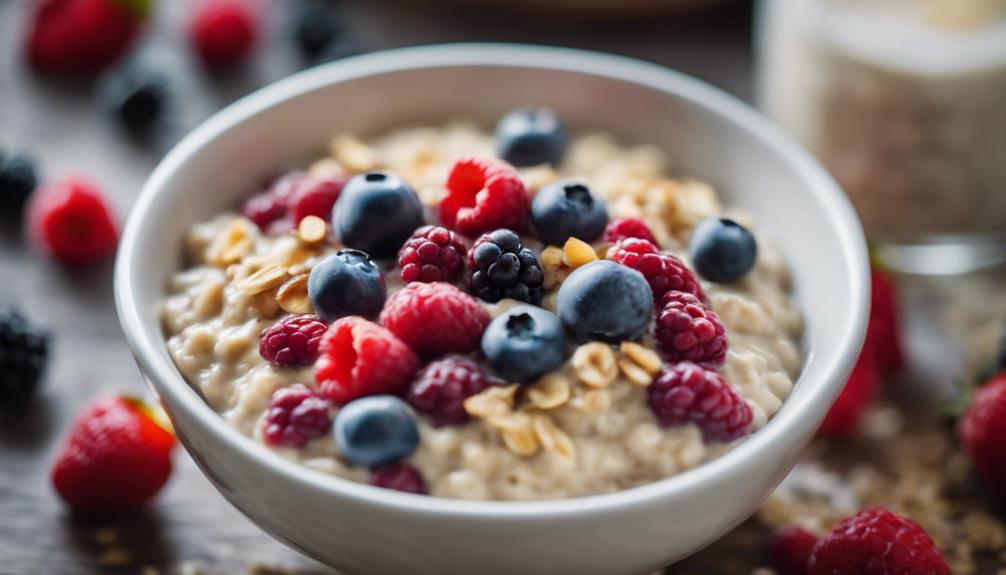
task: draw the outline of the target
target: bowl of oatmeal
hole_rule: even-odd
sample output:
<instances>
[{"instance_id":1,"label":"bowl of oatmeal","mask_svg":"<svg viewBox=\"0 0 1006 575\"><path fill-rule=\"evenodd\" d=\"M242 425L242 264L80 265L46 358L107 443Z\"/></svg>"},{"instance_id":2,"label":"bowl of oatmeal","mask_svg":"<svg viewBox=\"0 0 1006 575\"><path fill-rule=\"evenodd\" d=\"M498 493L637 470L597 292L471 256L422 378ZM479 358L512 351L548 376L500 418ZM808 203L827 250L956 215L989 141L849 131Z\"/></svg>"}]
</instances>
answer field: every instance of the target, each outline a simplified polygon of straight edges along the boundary
<instances>
[{"instance_id":1,"label":"bowl of oatmeal","mask_svg":"<svg viewBox=\"0 0 1006 575\"><path fill-rule=\"evenodd\" d=\"M642 572L686 556L745 518L785 475L840 388L861 344L867 299L865 251L859 225L838 188L807 155L742 104L694 80L654 66L610 56L536 47L465 45L407 49L362 57L312 70L270 86L223 110L177 146L151 176L129 220L117 263L116 290L120 318L139 364L170 414L182 443L224 496L273 536L346 572Z\"/></svg>"}]
</instances>

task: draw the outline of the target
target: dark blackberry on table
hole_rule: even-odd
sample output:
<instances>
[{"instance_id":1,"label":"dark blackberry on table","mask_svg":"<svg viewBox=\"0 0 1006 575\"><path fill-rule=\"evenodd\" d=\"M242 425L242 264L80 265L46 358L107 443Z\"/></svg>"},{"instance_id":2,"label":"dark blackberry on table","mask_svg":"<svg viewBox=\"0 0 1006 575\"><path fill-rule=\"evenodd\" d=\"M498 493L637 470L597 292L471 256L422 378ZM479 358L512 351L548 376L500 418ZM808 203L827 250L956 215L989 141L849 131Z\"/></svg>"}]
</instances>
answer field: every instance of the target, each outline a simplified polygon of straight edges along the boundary
<instances>
[{"instance_id":1,"label":"dark blackberry on table","mask_svg":"<svg viewBox=\"0 0 1006 575\"><path fill-rule=\"evenodd\" d=\"M506 229L500 229L480 237L469 252L470 265L473 272L471 278L471 291L479 298L488 302L495 302L507 298L539 305L542 300L544 275L537 257L530 249L524 247L518 235L513 231Z\"/></svg>"},{"instance_id":2,"label":"dark blackberry on table","mask_svg":"<svg viewBox=\"0 0 1006 575\"><path fill-rule=\"evenodd\" d=\"M48 358L49 335L44 331L30 324L18 311L11 309L0 309L0 409L12 409L20 406L33 396L41 380Z\"/></svg>"}]
</instances>

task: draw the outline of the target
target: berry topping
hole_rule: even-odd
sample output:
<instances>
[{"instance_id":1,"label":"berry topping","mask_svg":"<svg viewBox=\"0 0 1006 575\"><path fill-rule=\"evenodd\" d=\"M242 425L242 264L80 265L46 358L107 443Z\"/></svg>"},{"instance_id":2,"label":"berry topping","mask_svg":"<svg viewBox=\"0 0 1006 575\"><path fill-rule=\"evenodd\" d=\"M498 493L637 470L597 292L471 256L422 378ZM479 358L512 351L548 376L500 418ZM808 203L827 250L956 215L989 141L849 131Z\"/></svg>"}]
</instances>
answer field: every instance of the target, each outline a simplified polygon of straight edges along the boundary
<instances>
[{"instance_id":1,"label":"berry topping","mask_svg":"<svg viewBox=\"0 0 1006 575\"><path fill-rule=\"evenodd\" d=\"M496 302L505 298L536 304L540 304L543 293L544 274L537 258L532 251L524 247L518 235L508 229L500 229L477 239L469 253L469 262L472 269L471 286L472 292L481 299L488 302Z\"/></svg>"},{"instance_id":2,"label":"berry topping","mask_svg":"<svg viewBox=\"0 0 1006 575\"><path fill-rule=\"evenodd\" d=\"M333 208L346 182L345 175L331 178L319 179L308 177L298 182L290 199L290 214L294 225L298 224L302 219L310 215L316 216L326 221L330 221Z\"/></svg>"},{"instance_id":3,"label":"berry topping","mask_svg":"<svg viewBox=\"0 0 1006 575\"><path fill-rule=\"evenodd\" d=\"M332 423L329 413L330 403L302 384L296 384L289 387L279 389L273 394L264 417L263 437L268 444L296 448L304 447L309 441L323 436L329 432Z\"/></svg>"},{"instance_id":4,"label":"berry topping","mask_svg":"<svg viewBox=\"0 0 1006 575\"><path fill-rule=\"evenodd\" d=\"M383 171L371 171L354 176L346 183L335 206L332 217L333 229L337 237L348 247L364 250L379 259L394 257L402 245L418 227L423 226L423 206L412 188L394 173Z\"/></svg>"},{"instance_id":5,"label":"berry topping","mask_svg":"<svg viewBox=\"0 0 1006 575\"><path fill-rule=\"evenodd\" d=\"M868 507L852 517L845 519L832 531L820 539L813 549L808 566L808 575L950 575L951 571L944 558L928 534L914 521L879 507Z\"/></svg>"},{"instance_id":6,"label":"berry topping","mask_svg":"<svg viewBox=\"0 0 1006 575\"><path fill-rule=\"evenodd\" d=\"M693 295L685 292L669 291L663 296L658 304L655 337L663 354L672 362L683 361L690 361L709 368L716 368L724 364L728 347L728 342L723 324L717 314Z\"/></svg>"},{"instance_id":7,"label":"berry topping","mask_svg":"<svg viewBox=\"0 0 1006 575\"><path fill-rule=\"evenodd\" d=\"M753 415L750 406L725 379L717 373L689 362L682 362L666 367L648 389L649 405L661 426L667 427L693 423L699 427L707 441L731 441L749 434Z\"/></svg>"},{"instance_id":8,"label":"berry topping","mask_svg":"<svg viewBox=\"0 0 1006 575\"><path fill-rule=\"evenodd\" d=\"M16 155L6 156L0 151L0 215L20 218L23 207L37 184L37 178L33 163L25 157Z\"/></svg>"},{"instance_id":9,"label":"berry topping","mask_svg":"<svg viewBox=\"0 0 1006 575\"><path fill-rule=\"evenodd\" d=\"M638 272L610 261L598 260L586 264L573 271L560 286L556 302L559 317L569 334L578 342L597 340L614 343L638 338L646 331L653 316L653 296L645 278Z\"/></svg>"},{"instance_id":10,"label":"berry topping","mask_svg":"<svg viewBox=\"0 0 1006 575\"><path fill-rule=\"evenodd\" d=\"M689 242L689 256L700 276L709 281L724 283L734 282L745 276L753 267L757 257L757 243L752 233L744 227L732 220L724 218L709 218L699 223L695 228Z\"/></svg>"},{"instance_id":11,"label":"berry topping","mask_svg":"<svg viewBox=\"0 0 1006 575\"><path fill-rule=\"evenodd\" d=\"M880 379L876 364L872 355L868 350L864 350L857 361L839 396L832 405L818 430L819 435L836 439L843 439L852 436L856 430L862 415L870 404L876 394Z\"/></svg>"},{"instance_id":12,"label":"berry topping","mask_svg":"<svg viewBox=\"0 0 1006 575\"><path fill-rule=\"evenodd\" d=\"M14 409L23 405L34 395L43 374L48 356L48 341L49 337L47 333L29 324L21 314L11 309L4 310L0 309L0 409Z\"/></svg>"},{"instance_id":13,"label":"berry topping","mask_svg":"<svg viewBox=\"0 0 1006 575\"><path fill-rule=\"evenodd\" d=\"M310 365L317 359L319 342L327 329L328 324L318 317L311 315L300 315L287 317L267 328L261 333L259 347L260 355L275 367L293 367Z\"/></svg>"},{"instance_id":14,"label":"berry topping","mask_svg":"<svg viewBox=\"0 0 1006 575\"><path fill-rule=\"evenodd\" d=\"M782 530L775 534L771 547L771 552L774 569L781 575L807 575L807 567L812 550L818 539L817 535L800 527L791 527Z\"/></svg>"},{"instance_id":15,"label":"berry topping","mask_svg":"<svg viewBox=\"0 0 1006 575\"><path fill-rule=\"evenodd\" d=\"M693 272L677 257L668 253L661 253L654 244L642 239L628 238L609 248L607 257L625 266L636 270L643 274L652 290L655 303L667 292L673 290L691 293L703 301L706 299L701 287Z\"/></svg>"},{"instance_id":16,"label":"berry topping","mask_svg":"<svg viewBox=\"0 0 1006 575\"><path fill-rule=\"evenodd\" d=\"M457 160L452 168L446 184L446 194L440 204L440 220L443 225L470 237L500 228L524 229L527 219L530 203L525 187L517 172L510 165L473 158Z\"/></svg>"},{"instance_id":17,"label":"berry topping","mask_svg":"<svg viewBox=\"0 0 1006 575\"><path fill-rule=\"evenodd\" d=\"M87 74L99 71L122 56L134 39L142 21L149 10L149 2L118 0L51 0L33 3L36 7L27 40L27 56L30 64L37 71L55 73Z\"/></svg>"},{"instance_id":18,"label":"berry topping","mask_svg":"<svg viewBox=\"0 0 1006 575\"><path fill-rule=\"evenodd\" d=\"M453 285L441 282L409 284L390 296L380 316L381 323L421 357L433 357L449 353L467 353L477 349L483 333L490 320L489 312L473 298Z\"/></svg>"},{"instance_id":19,"label":"berry topping","mask_svg":"<svg viewBox=\"0 0 1006 575\"><path fill-rule=\"evenodd\" d=\"M567 343L565 334L558 318L549 311L529 305L520 305L510 309L492 320L482 337L481 348L494 372L506 380L521 383L530 383L559 365L565 360Z\"/></svg>"},{"instance_id":20,"label":"berry topping","mask_svg":"<svg viewBox=\"0 0 1006 575\"><path fill-rule=\"evenodd\" d=\"M429 364L412 383L406 398L409 404L435 426L464 423L470 418L463 405L465 399L480 392L495 383L478 364L467 358L459 356L450 356Z\"/></svg>"},{"instance_id":21,"label":"berry topping","mask_svg":"<svg viewBox=\"0 0 1006 575\"><path fill-rule=\"evenodd\" d=\"M603 241L611 243L616 243L628 238L635 238L645 240L657 246L658 242L646 223L641 218L616 218L609 223L605 229L603 236Z\"/></svg>"},{"instance_id":22,"label":"berry topping","mask_svg":"<svg viewBox=\"0 0 1006 575\"><path fill-rule=\"evenodd\" d=\"M137 60L115 68L106 73L102 78L98 90L98 99L104 109L126 132L135 137L141 138L149 136L163 115L168 94L167 82L161 73Z\"/></svg>"},{"instance_id":23,"label":"berry topping","mask_svg":"<svg viewBox=\"0 0 1006 575\"><path fill-rule=\"evenodd\" d=\"M118 237L118 223L98 188L86 181L75 179L65 179L41 187L32 195L29 201L26 214L29 232L34 242L48 255L66 265L83 265L95 262L108 256L114 251Z\"/></svg>"},{"instance_id":24,"label":"berry topping","mask_svg":"<svg viewBox=\"0 0 1006 575\"><path fill-rule=\"evenodd\" d=\"M523 167L545 164L559 164L565 154L569 138L563 122L553 109L544 107L515 109L504 116L496 126L495 139L497 155L514 166Z\"/></svg>"},{"instance_id":25,"label":"berry topping","mask_svg":"<svg viewBox=\"0 0 1006 575\"><path fill-rule=\"evenodd\" d=\"M460 277L465 265L464 261L467 250L464 240L460 236L445 228L437 226L424 226L415 231L412 236L404 245L398 255L398 264L401 270L401 276L404 283L419 282L454 281Z\"/></svg>"},{"instance_id":26,"label":"berry topping","mask_svg":"<svg viewBox=\"0 0 1006 575\"><path fill-rule=\"evenodd\" d=\"M415 468L407 463L401 462L371 469L369 483L374 486L414 494L426 494L427 490L423 478Z\"/></svg>"},{"instance_id":27,"label":"berry topping","mask_svg":"<svg viewBox=\"0 0 1006 575\"><path fill-rule=\"evenodd\" d=\"M301 182L308 180L310 176L302 172L291 172L275 180L267 190L251 197L243 203L240 210L243 215L254 223L263 231L268 231L271 224L287 217L290 203Z\"/></svg>"},{"instance_id":28,"label":"berry topping","mask_svg":"<svg viewBox=\"0 0 1006 575\"><path fill-rule=\"evenodd\" d=\"M197 54L207 66L215 68L236 65L247 58L256 40L258 33L258 24L257 17L249 3L244 0L202 0L198 4L189 29L190 40Z\"/></svg>"},{"instance_id":29,"label":"berry topping","mask_svg":"<svg viewBox=\"0 0 1006 575\"><path fill-rule=\"evenodd\" d=\"M547 244L563 245L571 236L588 243L596 240L604 231L608 216L604 202L595 197L587 185L577 181L567 180L546 185L538 191L531 204L531 213L533 224L539 238Z\"/></svg>"},{"instance_id":30,"label":"berry topping","mask_svg":"<svg viewBox=\"0 0 1006 575\"><path fill-rule=\"evenodd\" d=\"M167 481L171 471L171 451L174 445L174 436L157 422L150 408L135 399L119 397L101 400L87 408L73 424L66 442L57 456L52 471L52 481L57 492L74 510L85 512L111 512L139 507L155 495Z\"/></svg>"},{"instance_id":31,"label":"berry topping","mask_svg":"<svg viewBox=\"0 0 1006 575\"><path fill-rule=\"evenodd\" d=\"M1000 498L1006 499L1006 441L1002 438L1006 437L1006 373L1001 372L977 390L971 403L958 425L958 434L965 449L979 473Z\"/></svg>"},{"instance_id":32,"label":"berry topping","mask_svg":"<svg viewBox=\"0 0 1006 575\"><path fill-rule=\"evenodd\" d=\"M347 404L337 413L334 424L334 432L336 443L343 456L354 465L365 467L384 466L398 462L409 456L419 444L419 435L417 426L407 405L399 398L387 395L362 398Z\"/></svg>"},{"instance_id":33,"label":"berry topping","mask_svg":"<svg viewBox=\"0 0 1006 575\"><path fill-rule=\"evenodd\" d=\"M320 355L315 365L315 374L317 385L324 396L341 405L363 396L389 393L399 394L405 391L419 367L419 361L409 347L387 329L359 317L345 317L333 323L323 337L319 347Z\"/></svg>"},{"instance_id":34,"label":"berry topping","mask_svg":"<svg viewBox=\"0 0 1006 575\"><path fill-rule=\"evenodd\" d=\"M317 313L329 321L342 317L355 315L373 319L380 313L386 298L386 284L380 269L366 253L356 250L340 250L316 263L311 270L308 281L308 295Z\"/></svg>"},{"instance_id":35,"label":"berry topping","mask_svg":"<svg viewBox=\"0 0 1006 575\"><path fill-rule=\"evenodd\" d=\"M902 370L905 366L905 360L896 287L889 276L874 267L871 271L871 309L864 348L869 349L883 374L892 374Z\"/></svg>"}]
</instances>

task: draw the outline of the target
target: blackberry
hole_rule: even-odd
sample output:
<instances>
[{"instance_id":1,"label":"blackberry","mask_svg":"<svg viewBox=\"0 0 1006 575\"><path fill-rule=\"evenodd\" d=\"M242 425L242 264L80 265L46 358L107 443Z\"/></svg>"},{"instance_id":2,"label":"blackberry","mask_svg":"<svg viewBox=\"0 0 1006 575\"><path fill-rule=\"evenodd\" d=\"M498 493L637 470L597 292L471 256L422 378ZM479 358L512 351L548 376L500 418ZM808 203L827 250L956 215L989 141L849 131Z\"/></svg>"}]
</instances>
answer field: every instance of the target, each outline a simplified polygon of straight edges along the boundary
<instances>
[{"instance_id":1,"label":"blackberry","mask_svg":"<svg viewBox=\"0 0 1006 575\"><path fill-rule=\"evenodd\" d=\"M6 156L0 150L0 213L16 218L20 216L23 208L30 194L35 188L37 184L37 178L33 163L28 159L22 156L14 155Z\"/></svg>"},{"instance_id":2,"label":"blackberry","mask_svg":"<svg viewBox=\"0 0 1006 575\"><path fill-rule=\"evenodd\" d=\"M495 302L507 298L538 305L542 301L544 276L539 261L532 251L524 247L518 235L513 231L506 229L500 229L479 237L468 254L472 270L471 285L472 292L481 299L488 302Z\"/></svg>"},{"instance_id":3,"label":"blackberry","mask_svg":"<svg viewBox=\"0 0 1006 575\"><path fill-rule=\"evenodd\" d=\"M48 341L49 337L47 333L29 324L21 314L14 310L0 310L0 408L12 408L24 404L34 393L38 385L45 367L48 355Z\"/></svg>"}]
</instances>

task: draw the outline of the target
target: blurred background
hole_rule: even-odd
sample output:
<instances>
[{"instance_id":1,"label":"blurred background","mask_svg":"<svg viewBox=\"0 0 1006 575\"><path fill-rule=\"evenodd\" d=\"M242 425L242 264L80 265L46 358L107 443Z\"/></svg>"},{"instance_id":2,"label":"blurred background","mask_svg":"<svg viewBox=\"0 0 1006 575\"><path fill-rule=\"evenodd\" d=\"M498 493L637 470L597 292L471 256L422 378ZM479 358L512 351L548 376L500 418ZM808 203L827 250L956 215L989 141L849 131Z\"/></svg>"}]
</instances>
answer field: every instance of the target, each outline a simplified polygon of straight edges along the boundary
<instances>
[{"instance_id":1,"label":"blurred background","mask_svg":"<svg viewBox=\"0 0 1006 575\"><path fill-rule=\"evenodd\" d=\"M439 0L52 0L0 0L0 306L16 309L45 340L44 373L29 390L0 391L0 573L331 573L261 533L222 499L180 449L170 484L144 512L107 516L74 516L65 510L49 485L50 463L75 413L101 393L146 393L116 321L111 291L111 257L71 268L51 260L26 238L34 231L21 223L24 200L36 186L70 176L87 178L103 195L118 220L124 219L146 177L170 146L214 111L259 87L313 65L386 48L460 41L506 41L574 47L632 56L687 72L757 106L819 157L849 192L875 250L875 290L894 330L883 337L903 359L857 400L843 428L815 441L802 464L757 516L708 550L669 569L667 573L771 573L773 530L795 524L821 531L866 503L878 503L912 516L934 537L957 573L1002 573L1006 566L1006 514L975 474L955 435L953 405L1006 362L1001 338L1006 322L1006 4L1001 0ZM12 370L13 354L0 349L0 367Z\"/></svg>"}]
</instances>

